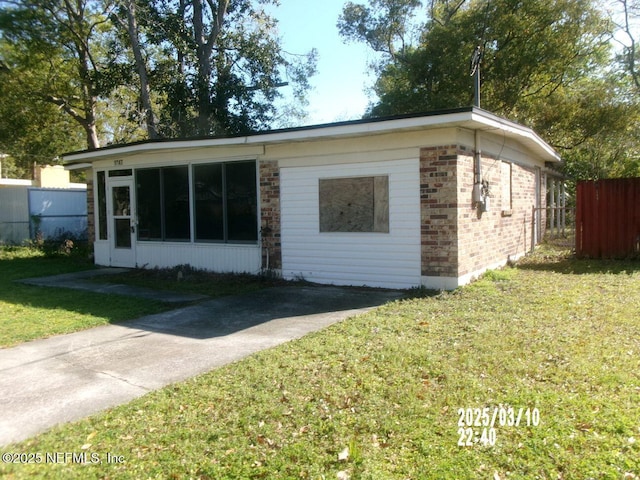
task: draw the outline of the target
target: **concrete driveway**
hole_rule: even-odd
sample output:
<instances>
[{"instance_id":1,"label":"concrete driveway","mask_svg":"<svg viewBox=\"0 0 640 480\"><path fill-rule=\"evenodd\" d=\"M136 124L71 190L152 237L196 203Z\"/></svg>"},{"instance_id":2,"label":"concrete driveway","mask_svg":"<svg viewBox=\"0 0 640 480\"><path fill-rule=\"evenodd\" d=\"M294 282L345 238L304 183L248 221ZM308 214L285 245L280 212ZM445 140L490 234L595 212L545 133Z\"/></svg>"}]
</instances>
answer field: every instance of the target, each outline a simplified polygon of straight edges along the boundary
<instances>
[{"instance_id":1,"label":"concrete driveway","mask_svg":"<svg viewBox=\"0 0 640 480\"><path fill-rule=\"evenodd\" d=\"M76 420L123 403L174 382L180 381L312 332L400 297L399 292L348 289L333 287L296 287L269 288L246 295L221 298L115 325L103 326L80 332L29 342L0 351L0 445L21 441L60 423Z\"/></svg>"}]
</instances>

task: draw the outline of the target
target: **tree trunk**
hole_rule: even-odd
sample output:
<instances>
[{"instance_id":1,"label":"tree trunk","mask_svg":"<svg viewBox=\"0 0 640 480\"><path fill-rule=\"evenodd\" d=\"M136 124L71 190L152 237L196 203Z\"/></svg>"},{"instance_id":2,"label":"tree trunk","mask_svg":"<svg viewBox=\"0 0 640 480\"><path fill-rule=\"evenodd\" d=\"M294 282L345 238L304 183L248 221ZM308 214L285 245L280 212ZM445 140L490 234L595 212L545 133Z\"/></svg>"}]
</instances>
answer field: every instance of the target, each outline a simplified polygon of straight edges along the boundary
<instances>
[{"instance_id":1,"label":"tree trunk","mask_svg":"<svg viewBox=\"0 0 640 480\"><path fill-rule=\"evenodd\" d=\"M145 119L148 137L152 139L158 139L157 126L157 120L154 113L150 97L150 89L147 72L146 64L143 58L139 42L139 32L136 17L136 7L135 0L127 0L127 29L133 53L140 82L140 93L141 101L145 114Z\"/></svg>"},{"instance_id":2,"label":"tree trunk","mask_svg":"<svg viewBox=\"0 0 640 480\"><path fill-rule=\"evenodd\" d=\"M212 133L210 123L212 106L211 91L212 67L211 57L214 45L220 34L229 3L229 0L219 0L216 11L213 11L213 2L207 1L212 10L211 14L214 18L211 31L207 39L204 26L204 7L203 0L193 0L193 15L194 37L198 62L197 94L198 120L197 126L199 135L206 135Z\"/></svg>"},{"instance_id":3,"label":"tree trunk","mask_svg":"<svg viewBox=\"0 0 640 480\"><path fill-rule=\"evenodd\" d=\"M92 150L100 148L100 143L98 137L96 123L97 97L94 91L94 86L90 76L91 63L88 51L78 45L79 67L79 77L81 81L81 85L83 109L83 120L79 120L86 133L87 139L87 149Z\"/></svg>"}]
</instances>

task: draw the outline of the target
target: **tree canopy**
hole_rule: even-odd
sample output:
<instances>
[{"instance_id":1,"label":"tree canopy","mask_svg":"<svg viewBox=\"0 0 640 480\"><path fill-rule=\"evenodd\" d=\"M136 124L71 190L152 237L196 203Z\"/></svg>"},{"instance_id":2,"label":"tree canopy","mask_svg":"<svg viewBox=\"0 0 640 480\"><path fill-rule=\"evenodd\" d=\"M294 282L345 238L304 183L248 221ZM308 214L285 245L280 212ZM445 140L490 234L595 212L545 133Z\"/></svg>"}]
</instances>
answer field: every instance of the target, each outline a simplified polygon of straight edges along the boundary
<instances>
[{"instance_id":1,"label":"tree canopy","mask_svg":"<svg viewBox=\"0 0 640 480\"><path fill-rule=\"evenodd\" d=\"M290 123L304 114L305 94L309 87L308 78L315 73L316 51L292 55L282 50L277 30L277 21L265 12L263 6L277 0L35 0L13 0L0 6L0 92L3 98L0 125L0 152L11 155L26 173L30 164L69 150L98 148L107 144L161 137L181 138L246 132L270 128L274 124ZM294 107L277 103L282 86L289 86Z\"/></svg>"},{"instance_id":2,"label":"tree canopy","mask_svg":"<svg viewBox=\"0 0 640 480\"><path fill-rule=\"evenodd\" d=\"M473 105L474 92L469 63L474 51L479 45L482 51L481 78L482 107L533 128L558 150L565 159L565 173L577 178L599 178L624 175L640 175L639 146L635 133L640 123L640 107L634 82L632 57L616 58L611 46L615 28L611 16L602 11L594 0L527 0L433 0L426 2L411 0L372 0L366 5L348 2L338 23L342 35L347 40L363 42L382 54L374 90L379 100L368 109L367 116L379 116ZM409 18L417 19L410 24L405 21Z\"/></svg>"}]
</instances>

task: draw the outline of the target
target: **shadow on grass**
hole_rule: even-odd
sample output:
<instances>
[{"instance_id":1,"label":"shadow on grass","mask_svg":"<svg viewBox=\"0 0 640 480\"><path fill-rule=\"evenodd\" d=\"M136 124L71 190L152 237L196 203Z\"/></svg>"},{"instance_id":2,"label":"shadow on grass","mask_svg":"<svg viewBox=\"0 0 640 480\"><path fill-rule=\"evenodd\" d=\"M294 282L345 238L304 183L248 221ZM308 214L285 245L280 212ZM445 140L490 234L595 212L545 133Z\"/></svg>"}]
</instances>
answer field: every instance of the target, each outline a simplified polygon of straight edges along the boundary
<instances>
[{"instance_id":1,"label":"shadow on grass","mask_svg":"<svg viewBox=\"0 0 640 480\"><path fill-rule=\"evenodd\" d=\"M378 306L401 297L400 292L375 289L353 289L322 286L280 286L272 288L257 288L256 284L247 289L234 284L223 298L198 303L194 305L178 304L167 305L155 300L90 291L84 289L57 288L55 282L45 287L25 285L17 282L24 279L73 272L84 268L46 259L31 258L27 259L3 259L0 264L0 344L5 345L62 333L67 333L109 323L116 323L129 328L201 339L224 336L277 319L307 316L312 323L314 314L330 315L342 312ZM106 285L94 284L96 289L103 289ZM7 318L8 322L2 322L1 317ZM161 285L167 283L156 281Z\"/></svg>"},{"instance_id":2,"label":"shadow on grass","mask_svg":"<svg viewBox=\"0 0 640 480\"><path fill-rule=\"evenodd\" d=\"M18 280L32 277L62 274L92 269L93 265L84 259L59 257L33 256L24 258L0 256L0 346L9 346L26 341L64 333L68 333L110 323L114 323L164 311L169 308L160 303L115 295L103 295L91 292L82 292L61 288L47 288L23 285Z\"/></svg>"},{"instance_id":3,"label":"shadow on grass","mask_svg":"<svg viewBox=\"0 0 640 480\"><path fill-rule=\"evenodd\" d=\"M550 253L546 254L537 252L529 257L526 257L517 263L516 267L521 270L527 270L551 272L570 275L603 274L623 274L632 275L640 271L640 259L636 258L623 260L609 259L600 259L578 258L572 253Z\"/></svg>"}]
</instances>

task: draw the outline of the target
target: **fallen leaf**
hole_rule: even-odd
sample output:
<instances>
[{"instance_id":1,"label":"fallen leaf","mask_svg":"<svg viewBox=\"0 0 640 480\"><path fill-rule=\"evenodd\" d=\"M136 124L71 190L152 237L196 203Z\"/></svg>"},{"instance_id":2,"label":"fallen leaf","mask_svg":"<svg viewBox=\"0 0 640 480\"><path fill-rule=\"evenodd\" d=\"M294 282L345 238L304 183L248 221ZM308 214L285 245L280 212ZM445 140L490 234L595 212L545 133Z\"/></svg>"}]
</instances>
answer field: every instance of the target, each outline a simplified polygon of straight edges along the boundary
<instances>
[{"instance_id":1,"label":"fallen leaf","mask_svg":"<svg viewBox=\"0 0 640 480\"><path fill-rule=\"evenodd\" d=\"M97 433L97 431L94 431L92 432L88 435L86 440L88 441L95 437Z\"/></svg>"},{"instance_id":2,"label":"fallen leaf","mask_svg":"<svg viewBox=\"0 0 640 480\"><path fill-rule=\"evenodd\" d=\"M499 472L494 471L494 480L501 480L501 478L499 474L497 473Z\"/></svg>"},{"instance_id":3,"label":"fallen leaf","mask_svg":"<svg viewBox=\"0 0 640 480\"><path fill-rule=\"evenodd\" d=\"M348 459L349 455L349 449L350 448L346 447L338 454L338 460L341 461L345 461Z\"/></svg>"},{"instance_id":4,"label":"fallen leaf","mask_svg":"<svg viewBox=\"0 0 640 480\"><path fill-rule=\"evenodd\" d=\"M80 447L82 450L86 450L90 448L93 445L90 443L86 443L84 444Z\"/></svg>"},{"instance_id":5,"label":"fallen leaf","mask_svg":"<svg viewBox=\"0 0 640 480\"><path fill-rule=\"evenodd\" d=\"M350 479L350 475L345 471L339 471L337 474L337 479L340 480L348 480Z\"/></svg>"}]
</instances>

